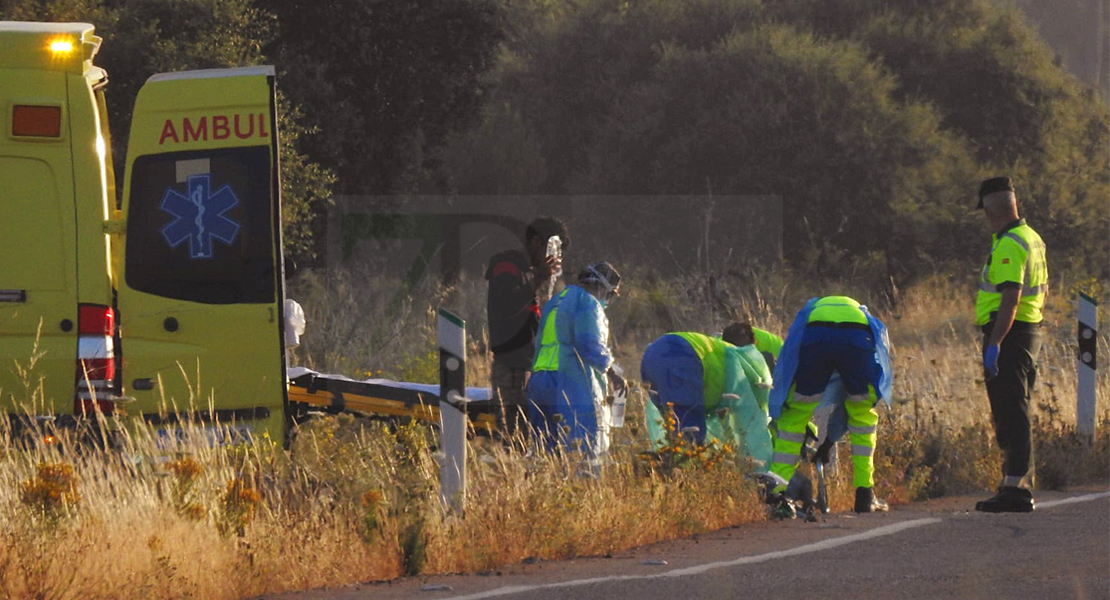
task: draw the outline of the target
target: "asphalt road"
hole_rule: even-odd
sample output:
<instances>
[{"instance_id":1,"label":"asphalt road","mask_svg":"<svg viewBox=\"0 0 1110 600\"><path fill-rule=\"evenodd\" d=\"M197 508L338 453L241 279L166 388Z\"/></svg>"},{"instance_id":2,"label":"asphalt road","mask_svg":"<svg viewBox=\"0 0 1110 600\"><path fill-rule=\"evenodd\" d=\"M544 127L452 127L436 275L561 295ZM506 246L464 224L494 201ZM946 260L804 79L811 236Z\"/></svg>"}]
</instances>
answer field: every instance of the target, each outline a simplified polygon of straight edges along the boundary
<instances>
[{"instance_id":1,"label":"asphalt road","mask_svg":"<svg viewBox=\"0 0 1110 600\"><path fill-rule=\"evenodd\" d=\"M985 514L973 512L974 498L953 498L896 507L887 515L836 514L817 524L795 521L747 525L689 539L653 545L606 558L513 565L493 573L463 576L435 576L268 597L274 600L478 600L490 598L541 600L586 599L622 600L851 599L922 599L945 598L1006 599L1110 599L1110 491L1095 489L1079 492L1038 494L1038 510L1031 514Z\"/></svg>"}]
</instances>

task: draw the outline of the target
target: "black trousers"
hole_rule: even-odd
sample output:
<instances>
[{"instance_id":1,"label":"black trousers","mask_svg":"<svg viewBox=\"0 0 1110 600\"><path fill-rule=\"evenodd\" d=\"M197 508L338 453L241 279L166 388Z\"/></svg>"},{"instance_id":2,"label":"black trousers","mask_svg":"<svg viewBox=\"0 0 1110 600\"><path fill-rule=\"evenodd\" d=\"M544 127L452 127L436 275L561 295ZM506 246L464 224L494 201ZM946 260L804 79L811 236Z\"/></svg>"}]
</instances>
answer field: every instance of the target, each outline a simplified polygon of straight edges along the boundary
<instances>
[{"instance_id":1,"label":"black trousers","mask_svg":"<svg viewBox=\"0 0 1110 600\"><path fill-rule=\"evenodd\" d=\"M1036 360L1042 344L1039 324L1015 322L1014 326L1001 343L998 364L998 376L985 382L992 412L992 418L998 444L1003 453L1003 486L1014 487L1031 487L1033 478L1031 432L1029 413L1030 396L1036 379ZM983 345L985 349L993 322L984 327Z\"/></svg>"}]
</instances>

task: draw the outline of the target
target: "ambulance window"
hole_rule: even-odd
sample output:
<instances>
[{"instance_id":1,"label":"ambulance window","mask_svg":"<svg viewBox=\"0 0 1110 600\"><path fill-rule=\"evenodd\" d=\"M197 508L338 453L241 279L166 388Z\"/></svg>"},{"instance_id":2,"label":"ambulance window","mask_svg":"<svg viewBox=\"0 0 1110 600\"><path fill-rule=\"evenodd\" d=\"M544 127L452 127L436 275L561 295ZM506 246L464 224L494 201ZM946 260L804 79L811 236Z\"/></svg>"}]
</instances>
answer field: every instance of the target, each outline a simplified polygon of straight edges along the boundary
<instances>
[{"instance_id":1,"label":"ambulance window","mask_svg":"<svg viewBox=\"0 0 1110 600\"><path fill-rule=\"evenodd\" d=\"M276 260L274 251L272 178L269 146L150 155L137 158L132 169L125 262L126 282L131 288L169 298L212 304L272 303L275 295Z\"/></svg>"}]
</instances>

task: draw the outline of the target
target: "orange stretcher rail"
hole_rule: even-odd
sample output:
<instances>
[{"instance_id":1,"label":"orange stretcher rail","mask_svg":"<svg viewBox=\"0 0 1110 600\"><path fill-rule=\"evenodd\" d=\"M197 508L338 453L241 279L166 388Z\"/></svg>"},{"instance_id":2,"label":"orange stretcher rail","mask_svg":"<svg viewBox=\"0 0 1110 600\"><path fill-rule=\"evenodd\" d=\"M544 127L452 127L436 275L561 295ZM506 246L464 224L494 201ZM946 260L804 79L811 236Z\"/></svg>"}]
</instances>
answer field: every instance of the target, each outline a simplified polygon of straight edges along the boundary
<instances>
[{"instance_id":1,"label":"orange stretcher rail","mask_svg":"<svg viewBox=\"0 0 1110 600\"><path fill-rule=\"evenodd\" d=\"M306 373L290 380L288 396L291 403L299 403L331 413L352 412L374 417L408 417L435 423L439 422L439 398L434 394L421 391L378 384L331 378L315 373ZM490 401L468 402L466 409L472 427L476 430L488 432L495 430L496 422Z\"/></svg>"}]
</instances>

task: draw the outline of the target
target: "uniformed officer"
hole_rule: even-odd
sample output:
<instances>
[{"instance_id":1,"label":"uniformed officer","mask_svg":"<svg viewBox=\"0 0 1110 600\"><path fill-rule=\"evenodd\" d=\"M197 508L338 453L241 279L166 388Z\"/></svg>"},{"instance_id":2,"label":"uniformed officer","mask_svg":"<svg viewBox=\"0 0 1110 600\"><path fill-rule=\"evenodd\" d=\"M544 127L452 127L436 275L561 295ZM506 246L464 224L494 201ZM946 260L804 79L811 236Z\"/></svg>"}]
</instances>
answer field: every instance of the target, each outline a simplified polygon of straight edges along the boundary
<instances>
[{"instance_id":1,"label":"uniformed officer","mask_svg":"<svg viewBox=\"0 0 1110 600\"><path fill-rule=\"evenodd\" d=\"M1014 187L1009 177L995 177L982 182L979 191L979 202L993 231L991 248L981 274L976 305L976 324L981 327L983 335L983 367L997 441L1004 454L1002 481L997 494L991 498L977 503L976 510L987 512L1031 512L1034 508L1032 493L1032 454L1029 412L1029 400L1036 374L1035 362L1041 346L1040 324L1048 288L1048 277L1044 243L1038 234L1019 217Z\"/></svg>"}]
</instances>

